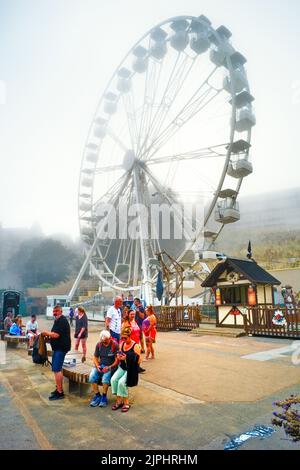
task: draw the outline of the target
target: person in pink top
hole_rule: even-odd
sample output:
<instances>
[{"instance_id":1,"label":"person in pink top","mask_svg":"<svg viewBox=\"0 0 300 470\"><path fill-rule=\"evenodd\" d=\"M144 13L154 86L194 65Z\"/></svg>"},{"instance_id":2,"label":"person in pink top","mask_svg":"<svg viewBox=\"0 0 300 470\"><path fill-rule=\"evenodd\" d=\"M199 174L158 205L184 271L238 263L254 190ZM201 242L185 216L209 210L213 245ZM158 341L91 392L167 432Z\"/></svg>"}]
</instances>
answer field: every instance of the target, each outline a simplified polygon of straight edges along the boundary
<instances>
[{"instance_id":1,"label":"person in pink top","mask_svg":"<svg viewBox=\"0 0 300 470\"><path fill-rule=\"evenodd\" d=\"M131 338L135 343L140 344L140 339L141 331L139 326L135 319L136 312L132 310L131 310L128 315L129 323L131 330Z\"/></svg>"},{"instance_id":2,"label":"person in pink top","mask_svg":"<svg viewBox=\"0 0 300 470\"><path fill-rule=\"evenodd\" d=\"M145 320L143 322L142 326L145 337L147 350L146 355L146 359L147 361L150 357L150 353L151 355L151 359L154 359L155 357L154 349L153 345L156 341L156 336L157 332L156 327L156 322L157 324L155 313L153 308L151 305L147 307L145 312L147 316Z\"/></svg>"},{"instance_id":3,"label":"person in pink top","mask_svg":"<svg viewBox=\"0 0 300 470\"><path fill-rule=\"evenodd\" d=\"M135 319L135 316L136 312L132 310L130 310L127 317L122 323L122 328L126 327L130 327L131 331L131 338L135 343L140 344L140 331L141 331L139 326Z\"/></svg>"},{"instance_id":4,"label":"person in pink top","mask_svg":"<svg viewBox=\"0 0 300 470\"><path fill-rule=\"evenodd\" d=\"M128 314L128 318L124 320L122 324L122 328L124 328L129 327L131 331L130 337L136 344L140 345L141 331L141 330L138 324L135 319L136 315L136 311L132 310L130 310ZM145 372L145 368L144 370L139 364L139 372L141 373ZM121 348L122 341L120 342L120 346Z\"/></svg>"}]
</instances>

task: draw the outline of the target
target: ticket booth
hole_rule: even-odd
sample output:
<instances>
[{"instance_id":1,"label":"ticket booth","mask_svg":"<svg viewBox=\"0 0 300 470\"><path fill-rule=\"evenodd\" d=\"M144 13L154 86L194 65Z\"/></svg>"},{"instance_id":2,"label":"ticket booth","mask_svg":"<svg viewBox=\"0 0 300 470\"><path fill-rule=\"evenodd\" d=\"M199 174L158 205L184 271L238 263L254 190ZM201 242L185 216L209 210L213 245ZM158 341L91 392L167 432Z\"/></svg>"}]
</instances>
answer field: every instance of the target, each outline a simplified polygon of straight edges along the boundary
<instances>
[{"instance_id":1,"label":"ticket booth","mask_svg":"<svg viewBox=\"0 0 300 470\"><path fill-rule=\"evenodd\" d=\"M244 322L242 314L247 312L248 307L263 305L274 306L274 286L282 284L275 278L253 260L233 258L226 258L215 267L202 284L202 287L213 289L215 297L215 304L217 309L216 326L223 327L234 327L243 328Z\"/></svg>"}]
</instances>

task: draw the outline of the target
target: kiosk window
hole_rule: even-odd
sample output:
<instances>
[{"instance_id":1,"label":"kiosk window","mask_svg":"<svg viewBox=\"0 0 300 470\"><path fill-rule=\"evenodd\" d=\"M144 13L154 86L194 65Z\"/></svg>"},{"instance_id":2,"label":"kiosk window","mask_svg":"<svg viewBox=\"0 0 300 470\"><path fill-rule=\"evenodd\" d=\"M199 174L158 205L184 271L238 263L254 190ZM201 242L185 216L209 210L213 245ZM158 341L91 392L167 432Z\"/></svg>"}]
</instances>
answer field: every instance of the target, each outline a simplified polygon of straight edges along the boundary
<instances>
[{"instance_id":1,"label":"kiosk window","mask_svg":"<svg viewBox=\"0 0 300 470\"><path fill-rule=\"evenodd\" d=\"M240 304L246 304L246 289L248 289L244 286L233 286L235 287L230 287L222 288L221 291L222 298L223 304L233 305Z\"/></svg>"}]
</instances>

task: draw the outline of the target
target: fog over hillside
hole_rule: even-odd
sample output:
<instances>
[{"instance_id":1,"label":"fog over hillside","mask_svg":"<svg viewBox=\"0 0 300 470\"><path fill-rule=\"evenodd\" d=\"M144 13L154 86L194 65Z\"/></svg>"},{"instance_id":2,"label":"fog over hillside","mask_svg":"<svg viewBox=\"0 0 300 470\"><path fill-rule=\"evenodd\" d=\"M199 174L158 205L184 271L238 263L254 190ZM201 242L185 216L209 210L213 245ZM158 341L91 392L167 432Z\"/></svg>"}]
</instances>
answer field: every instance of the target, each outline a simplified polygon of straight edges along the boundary
<instances>
[{"instance_id":1,"label":"fog over hillside","mask_svg":"<svg viewBox=\"0 0 300 470\"><path fill-rule=\"evenodd\" d=\"M239 198L241 217L240 221L224 227L222 232L216 243L216 249L224 251L228 254L235 255L246 255L248 242L250 239L255 253L255 247L259 253L261 259L269 260L271 258L275 260L286 258L299 258L300 234L300 188L293 188L293 189L244 197Z\"/></svg>"},{"instance_id":2,"label":"fog over hillside","mask_svg":"<svg viewBox=\"0 0 300 470\"><path fill-rule=\"evenodd\" d=\"M240 221L234 224L234 229L238 230L241 228L259 228L264 227L269 228L288 229L300 229L300 188L294 188L292 189L283 191L261 194L254 196L242 197L239 199L240 205L241 217Z\"/></svg>"},{"instance_id":3,"label":"fog over hillside","mask_svg":"<svg viewBox=\"0 0 300 470\"><path fill-rule=\"evenodd\" d=\"M70 249L70 259L64 261L64 264L70 263L71 265L75 260L75 266L78 259L82 254L82 246L79 240L74 241L68 234L60 233L54 234L50 237L46 237L38 223L29 228L5 228L0 223L0 288L7 288L9 287L23 290L24 284L22 280L22 274L24 276L24 272L22 273L22 269L26 259L30 257L31 248L36 249L42 243L50 240L58 242L66 249ZM33 273L29 270L25 272L26 277Z\"/></svg>"},{"instance_id":4,"label":"fog over hillside","mask_svg":"<svg viewBox=\"0 0 300 470\"><path fill-rule=\"evenodd\" d=\"M223 251L229 255L245 256L247 252L248 241L251 239L254 254L259 262L271 260L275 263L283 262L285 266L291 262L300 260L300 188L294 188L289 190L255 195L239 198L241 218L237 223L225 226L220 236L216 242L215 247L218 251ZM30 228L3 228L0 223L0 286L6 286L10 285L21 287L15 268L11 265L11 261L23 242L33 240L42 240L46 238L43 234L40 226L36 224ZM61 242L78 256L82 255L82 246L79 240L74 241L66 234L57 233L50 238Z\"/></svg>"}]
</instances>

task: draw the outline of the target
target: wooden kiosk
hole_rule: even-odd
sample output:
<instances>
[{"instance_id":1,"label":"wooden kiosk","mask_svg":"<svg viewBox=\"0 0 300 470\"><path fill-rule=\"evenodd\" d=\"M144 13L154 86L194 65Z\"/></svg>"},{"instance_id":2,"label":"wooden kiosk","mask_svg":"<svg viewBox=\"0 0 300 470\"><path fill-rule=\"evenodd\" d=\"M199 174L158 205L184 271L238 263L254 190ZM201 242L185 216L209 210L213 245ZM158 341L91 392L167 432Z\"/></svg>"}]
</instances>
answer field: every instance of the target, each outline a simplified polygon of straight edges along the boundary
<instances>
[{"instance_id":1,"label":"wooden kiosk","mask_svg":"<svg viewBox=\"0 0 300 470\"><path fill-rule=\"evenodd\" d=\"M282 283L257 264L254 260L250 259L227 258L217 265L202 284L203 287L212 288L215 295L215 304L217 308L216 322L216 326L221 327L229 327L244 328L244 323L243 314L246 314L249 308L256 306L261 306L274 305L274 286Z\"/></svg>"}]
</instances>

